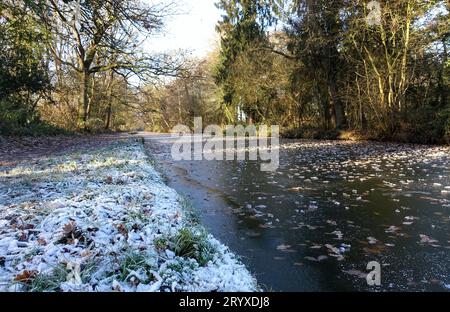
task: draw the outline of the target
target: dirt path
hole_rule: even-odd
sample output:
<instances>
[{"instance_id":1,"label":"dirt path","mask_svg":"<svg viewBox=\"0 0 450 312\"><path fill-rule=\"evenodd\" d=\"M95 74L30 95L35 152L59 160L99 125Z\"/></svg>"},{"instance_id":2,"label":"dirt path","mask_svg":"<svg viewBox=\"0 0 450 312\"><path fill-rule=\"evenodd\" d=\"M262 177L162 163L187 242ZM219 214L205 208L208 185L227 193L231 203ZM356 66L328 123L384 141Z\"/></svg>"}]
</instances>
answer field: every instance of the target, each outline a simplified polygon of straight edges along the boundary
<instances>
[{"instance_id":1,"label":"dirt path","mask_svg":"<svg viewBox=\"0 0 450 312\"><path fill-rule=\"evenodd\" d=\"M13 166L19 164L17 163L32 161L43 157L65 153L81 149L87 149L96 148L104 146L112 141L125 139L131 137L132 134L122 134L83 135L65 136L29 137L8 137L0 136L0 167L5 166Z\"/></svg>"}]
</instances>

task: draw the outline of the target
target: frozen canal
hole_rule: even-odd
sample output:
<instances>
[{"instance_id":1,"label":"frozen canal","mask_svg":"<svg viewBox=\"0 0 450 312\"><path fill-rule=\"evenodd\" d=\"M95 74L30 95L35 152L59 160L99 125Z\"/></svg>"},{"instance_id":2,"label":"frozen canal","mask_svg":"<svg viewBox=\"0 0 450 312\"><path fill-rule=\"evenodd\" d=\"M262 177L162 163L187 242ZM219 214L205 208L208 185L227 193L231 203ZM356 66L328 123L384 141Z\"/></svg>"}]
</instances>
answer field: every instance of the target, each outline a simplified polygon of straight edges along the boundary
<instances>
[{"instance_id":1,"label":"frozen canal","mask_svg":"<svg viewBox=\"0 0 450 312\"><path fill-rule=\"evenodd\" d=\"M170 155L171 141L147 136L147 146L167 176L169 185L188 198L199 211L201 221L208 230L240 256L265 289L277 291L352 291L356 290L431 291L447 291L450 286L450 148L362 142L289 141L283 142L280 154L280 168L275 172L261 172L259 164L251 161L173 161ZM373 260L382 265L382 287L367 286L366 265Z\"/></svg>"}]
</instances>

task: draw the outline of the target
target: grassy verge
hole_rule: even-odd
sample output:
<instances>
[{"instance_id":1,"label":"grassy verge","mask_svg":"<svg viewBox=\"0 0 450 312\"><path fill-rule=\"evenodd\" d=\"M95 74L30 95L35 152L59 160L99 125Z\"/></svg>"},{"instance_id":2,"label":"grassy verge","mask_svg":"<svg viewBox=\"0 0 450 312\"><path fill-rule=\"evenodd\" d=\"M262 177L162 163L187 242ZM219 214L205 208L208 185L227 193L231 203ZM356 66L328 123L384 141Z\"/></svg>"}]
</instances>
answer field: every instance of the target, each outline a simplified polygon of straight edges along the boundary
<instances>
[{"instance_id":1,"label":"grassy verge","mask_svg":"<svg viewBox=\"0 0 450 312\"><path fill-rule=\"evenodd\" d=\"M234 254L197 224L190 207L176 192L165 184L145 154L142 142L131 140L115 142L103 148L40 159L36 163L15 165L0 173L0 194L3 200L0 204L0 231L2 235L0 242L0 290L7 291L167 291L257 291L256 281Z\"/></svg>"}]
</instances>

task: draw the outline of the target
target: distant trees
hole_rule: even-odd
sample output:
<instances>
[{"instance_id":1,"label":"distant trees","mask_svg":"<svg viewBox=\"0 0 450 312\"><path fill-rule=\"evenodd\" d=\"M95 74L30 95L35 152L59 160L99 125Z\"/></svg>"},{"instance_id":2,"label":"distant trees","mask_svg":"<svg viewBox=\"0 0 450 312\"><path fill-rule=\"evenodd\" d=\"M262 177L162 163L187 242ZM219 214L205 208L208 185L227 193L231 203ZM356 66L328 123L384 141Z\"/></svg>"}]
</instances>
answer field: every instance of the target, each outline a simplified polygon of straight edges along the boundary
<instances>
[{"instance_id":1,"label":"distant trees","mask_svg":"<svg viewBox=\"0 0 450 312\"><path fill-rule=\"evenodd\" d=\"M437 2L423 1L398 1L383 4L381 23L377 25L369 25L364 21L365 12L362 6L350 13L347 23L348 30L346 34L345 57L355 81L350 85L352 93L361 105L358 109L359 120L359 127L378 127L383 133L391 133L398 130L399 121L406 121L405 117L410 113L413 106L419 104L422 99L418 94L414 96L409 92L413 90L414 84L419 82L416 70L418 66L423 66L426 58L425 50L433 43L427 39L427 26L418 24L430 11ZM359 89L358 93L353 92ZM364 124L365 120L369 124Z\"/></svg>"},{"instance_id":2,"label":"distant trees","mask_svg":"<svg viewBox=\"0 0 450 312\"><path fill-rule=\"evenodd\" d=\"M124 124L134 124L131 120L122 121L114 116L123 111L130 111L130 119L134 118L133 105L127 101L135 95L130 82L149 83L162 76L176 76L183 66L183 55L174 56L167 54L147 54L142 47L142 42L151 35L161 32L166 17L173 13L173 3L166 1L151 2L120 0L44 0L39 1L23 0L7 0L2 2L1 39L7 50L17 52L4 55L5 59L2 70L3 80L8 86L1 89L6 91L20 81L17 68L6 68L7 64L16 67L20 66L28 73L28 77L24 76L30 91L36 93L38 87L49 95L45 101L37 98L32 107L39 107L44 119L63 128L91 130L112 129L117 128ZM50 84L44 85L44 76ZM24 98L18 102L24 103Z\"/></svg>"},{"instance_id":3,"label":"distant trees","mask_svg":"<svg viewBox=\"0 0 450 312\"><path fill-rule=\"evenodd\" d=\"M294 74L297 79L314 81L315 86L313 91L323 118L323 126L328 129L332 125L338 129L346 128L346 117L344 111L344 105L338 93L342 81L339 75L344 65L341 51L339 46L342 42L342 27L345 16L342 12L344 8L344 1L309 0L305 1L296 0L293 4L293 14L288 20L287 33L289 37L288 49L302 65Z\"/></svg>"},{"instance_id":4,"label":"distant trees","mask_svg":"<svg viewBox=\"0 0 450 312\"><path fill-rule=\"evenodd\" d=\"M105 0L68 1L48 0L48 6L43 10L38 11L38 18L46 25L49 36L48 41L48 46L57 67L66 66L79 74L80 92L81 121L87 128L91 110L92 90L92 76L98 73L107 72L115 72L123 77L130 72L143 78L153 75L174 74L177 68L167 56L158 56L145 54L139 47L142 36L160 31L163 24L163 19L169 12L168 7L160 4L144 4L139 1L115 0Z\"/></svg>"},{"instance_id":5,"label":"distant trees","mask_svg":"<svg viewBox=\"0 0 450 312\"><path fill-rule=\"evenodd\" d=\"M214 76L216 67L219 62L219 56L217 52L213 52L202 60L192 60L188 70L185 71L181 77L153 86L148 86L139 92L139 103L146 126L147 130L158 131L168 131L178 124L182 123L193 127L194 117L202 117L205 124L214 124L224 120L224 112L222 108L223 102L223 92L216 86Z\"/></svg>"},{"instance_id":6,"label":"distant trees","mask_svg":"<svg viewBox=\"0 0 450 312\"><path fill-rule=\"evenodd\" d=\"M23 6L10 6L8 1L0 3L0 45L2 48L0 55L0 131L7 132L12 128L17 128L24 127L38 119L37 105L39 100L43 97L48 90L50 81L49 80L47 63L43 60L45 53L45 47L42 43L43 37L42 29L28 14L28 9Z\"/></svg>"},{"instance_id":7,"label":"distant trees","mask_svg":"<svg viewBox=\"0 0 450 312\"><path fill-rule=\"evenodd\" d=\"M266 29L275 22L274 11L277 7L278 1L270 0L260 0L256 1L244 0L220 0L217 4L218 8L224 11L223 19L218 23L217 30L221 38L220 62L215 76L217 84L221 86L224 92L223 105L224 117L229 121L234 123L237 119L239 110L244 112L250 122L260 119L259 112L264 103L260 103L265 94L260 94L261 89L253 89L254 97L249 101L242 102L243 94L237 90L250 81L237 78L241 74L251 73L252 71L248 66L252 66L256 64L260 69L262 65L256 63L259 61L256 54L252 53L257 47L267 45ZM244 65L245 62L248 72L244 72L237 64Z\"/></svg>"},{"instance_id":8,"label":"distant trees","mask_svg":"<svg viewBox=\"0 0 450 312\"><path fill-rule=\"evenodd\" d=\"M377 1L375 6L368 6L369 1L355 0L330 1L306 0L282 1L245 1L221 0L218 6L224 10L224 16L218 27L222 40L221 50L222 60L217 82L225 94L224 102L243 109L250 122L268 122L281 121L284 128L316 128L320 130L355 130L371 137L426 142L434 142L450 136L450 118L448 98L448 72L449 4L445 1ZM285 26L282 33L273 29L274 17L282 21ZM374 24L368 18L377 13ZM297 117L292 116L293 106L297 112ZM228 111L224 109L224 115L228 116Z\"/></svg>"},{"instance_id":9,"label":"distant trees","mask_svg":"<svg viewBox=\"0 0 450 312\"><path fill-rule=\"evenodd\" d=\"M424 142L450 141L449 66L448 56L450 9L448 1L438 0L385 1L349 0L217 0L216 4L223 14L217 25L220 42L217 52L202 60L186 61L174 55L145 53L141 46L145 38L161 31L166 17L173 9L170 3L161 1L99 0L4 0L0 5L0 41L4 51L0 56L0 122L11 120L23 125L37 119L39 114L48 122L66 129L107 130L141 128L166 131L178 123L191 124L194 117L201 116L209 123L269 123L281 125L286 135L334 138L347 131L368 138ZM173 78L160 80L161 76Z\"/></svg>"},{"instance_id":10,"label":"distant trees","mask_svg":"<svg viewBox=\"0 0 450 312\"><path fill-rule=\"evenodd\" d=\"M438 52L445 49L446 43L439 40L433 29L441 28L443 15L448 17L448 5L443 1L418 1L381 1L381 23L372 26L365 22L364 4L354 0L350 4L354 9L349 11L343 45L344 56L347 66L346 75L354 77L347 79L347 88L342 92L347 98L347 113L352 121L353 127L374 131L381 137L388 138L399 133L398 139L426 142L433 142L447 135L449 124L448 104L444 98L439 99L440 90L440 73L447 71L443 76L448 76L448 63L445 59L448 52ZM444 89L448 89L448 82Z\"/></svg>"},{"instance_id":11,"label":"distant trees","mask_svg":"<svg viewBox=\"0 0 450 312\"><path fill-rule=\"evenodd\" d=\"M344 130L369 138L435 143L450 140L450 109L448 101L449 76L448 72L449 4L444 1L379 1L368 7L369 1L353 0L324 1L318 0L271 1L266 0L220 0L217 4L224 14L217 27L221 42L216 62L199 63L212 69L216 91L200 100L193 94L209 79L209 89L213 90L210 74L201 79L178 79L165 86L159 112L164 116L164 126L173 125L174 120L189 124L195 116L203 116L216 123L275 123L281 125L285 135L336 138ZM211 97L219 108L213 113L208 108L207 97Z\"/></svg>"}]
</instances>

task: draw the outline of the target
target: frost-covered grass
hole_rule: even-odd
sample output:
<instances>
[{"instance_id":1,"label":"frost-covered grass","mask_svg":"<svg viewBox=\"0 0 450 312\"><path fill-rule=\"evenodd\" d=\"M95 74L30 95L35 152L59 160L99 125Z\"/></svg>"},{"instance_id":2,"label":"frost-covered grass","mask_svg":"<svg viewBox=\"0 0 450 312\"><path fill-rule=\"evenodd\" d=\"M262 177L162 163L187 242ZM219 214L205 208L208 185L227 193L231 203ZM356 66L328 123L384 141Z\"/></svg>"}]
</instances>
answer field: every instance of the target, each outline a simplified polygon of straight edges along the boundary
<instances>
[{"instance_id":1,"label":"frost-covered grass","mask_svg":"<svg viewBox=\"0 0 450 312\"><path fill-rule=\"evenodd\" d=\"M228 249L199 226L193 226L190 214L183 199L172 189L168 187L154 169L144 151L142 144L130 140L126 142L118 142L96 151L43 159L31 164L23 164L0 172L0 291L253 291L258 290L256 282L245 267Z\"/></svg>"}]
</instances>

